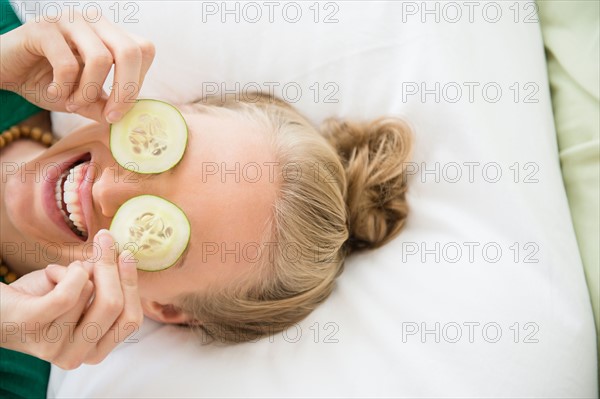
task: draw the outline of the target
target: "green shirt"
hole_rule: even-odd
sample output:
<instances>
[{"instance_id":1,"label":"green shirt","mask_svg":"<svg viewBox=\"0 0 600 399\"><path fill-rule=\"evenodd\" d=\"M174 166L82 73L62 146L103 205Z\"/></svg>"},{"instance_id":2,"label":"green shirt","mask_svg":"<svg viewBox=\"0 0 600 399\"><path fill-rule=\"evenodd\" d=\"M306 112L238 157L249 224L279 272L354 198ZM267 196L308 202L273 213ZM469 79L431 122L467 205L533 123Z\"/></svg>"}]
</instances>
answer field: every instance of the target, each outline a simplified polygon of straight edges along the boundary
<instances>
[{"instance_id":1,"label":"green shirt","mask_svg":"<svg viewBox=\"0 0 600 399\"><path fill-rule=\"evenodd\" d=\"M35 398L46 397L47 388L50 370L50 364L37 358L18 352L0 348L0 398ZM15 93L0 90L0 132L40 111L40 108L33 105ZM0 0L0 35L17 27L21 24L7 0ZM1 276L0 281L4 282Z\"/></svg>"},{"instance_id":2,"label":"green shirt","mask_svg":"<svg viewBox=\"0 0 600 399\"><path fill-rule=\"evenodd\" d=\"M0 90L0 132L26 119L32 115L38 113L41 109L26 100L14 92ZM20 26L20 21L14 12L8 0L0 0L0 34L3 34Z\"/></svg>"},{"instance_id":3,"label":"green shirt","mask_svg":"<svg viewBox=\"0 0 600 399\"><path fill-rule=\"evenodd\" d=\"M0 398L42 398L46 397L48 383L50 370L50 363L41 360L32 356L11 350L0 348ZM1 276L0 281L5 282Z\"/></svg>"}]
</instances>

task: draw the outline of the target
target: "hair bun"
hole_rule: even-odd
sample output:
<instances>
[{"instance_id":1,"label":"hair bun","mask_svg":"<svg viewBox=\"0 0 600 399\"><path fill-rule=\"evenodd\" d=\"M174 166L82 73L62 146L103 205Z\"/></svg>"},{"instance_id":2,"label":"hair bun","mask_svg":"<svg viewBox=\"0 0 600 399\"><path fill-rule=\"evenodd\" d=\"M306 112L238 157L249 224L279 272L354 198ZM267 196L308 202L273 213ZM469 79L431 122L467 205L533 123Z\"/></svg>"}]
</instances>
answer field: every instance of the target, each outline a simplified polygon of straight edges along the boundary
<instances>
[{"instance_id":1,"label":"hair bun","mask_svg":"<svg viewBox=\"0 0 600 399\"><path fill-rule=\"evenodd\" d=\"M409 127L402 120L395 118L381 118L370 122L362 123L346 122L335 119L327 119L322 126L323 134L336 149L346 173L347 187L345 195L348 212L348 226L350 233L348 244L350 252L376 248L388 242L398 234L404 225L408 212L408 206L405 196L407 190L406 173L406 163L410 158L412 146L412 137Z\"/></svg>"}]
</instances>

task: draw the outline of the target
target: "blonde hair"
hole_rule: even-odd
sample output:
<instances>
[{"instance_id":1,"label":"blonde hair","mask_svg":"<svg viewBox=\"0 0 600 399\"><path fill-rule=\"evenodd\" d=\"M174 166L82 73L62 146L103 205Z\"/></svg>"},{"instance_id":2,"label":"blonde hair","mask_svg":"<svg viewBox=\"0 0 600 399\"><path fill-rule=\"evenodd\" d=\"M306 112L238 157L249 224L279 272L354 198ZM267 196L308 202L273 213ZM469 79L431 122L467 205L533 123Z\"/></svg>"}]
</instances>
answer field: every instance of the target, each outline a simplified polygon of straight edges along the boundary
<instances>
[{"instance_id":1,"label":"blonde hair","mask_svg":"<svg viewBox=\"0 0 600 399\"><path fill-rule=\"evenodd\" d=\"M405 196L407 188L405 165L410 156L412 139L410 130L401 119L383 118L368 122L346 122L335 119L327 119L318 131L311 123L290 105L276 98L254 93L234 100L202 99L192 104L197 111L244 118L266 129L279 165L294 165L294 178L283 178L278 174L277 187L278 193L264 239L277 243L269 257L262 257L255 272L261 278L245 279L205 294L184 295L179 300L181 310L191 317L204 342L235 343L254 340L280 331L302 320L331 294L336 278L342 273L346 256L353 252L380 247L395 237L405 224L408 208ZM292 262L282 250L286 243L293 243L297 253Z\"/></svg>"}]
</instances>

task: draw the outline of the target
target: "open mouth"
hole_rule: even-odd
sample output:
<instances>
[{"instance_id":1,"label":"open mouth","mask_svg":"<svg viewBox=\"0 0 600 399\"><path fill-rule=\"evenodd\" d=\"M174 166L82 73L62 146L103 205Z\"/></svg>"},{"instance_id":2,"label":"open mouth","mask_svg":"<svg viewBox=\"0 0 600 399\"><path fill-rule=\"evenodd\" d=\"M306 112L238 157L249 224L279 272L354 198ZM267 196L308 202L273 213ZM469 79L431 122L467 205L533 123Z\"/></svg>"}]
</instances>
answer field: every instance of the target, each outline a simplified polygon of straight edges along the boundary
<instances>
[{"instance_id":1,"label":"open mouth","mask_svg":"<svg viewBox=\"0 0 600 399\"><path fill-rule=\"evenodd\" d=\"M88 236L88 230L84 216L82 202L80 197L79 188L85 177L86 167L90 164L91 156L89 153L84 155L63 172L56 182L55 189L55 195L56 205L60 212L67 226L77 235L85 240Z\"/></svg>"}]
</instances>

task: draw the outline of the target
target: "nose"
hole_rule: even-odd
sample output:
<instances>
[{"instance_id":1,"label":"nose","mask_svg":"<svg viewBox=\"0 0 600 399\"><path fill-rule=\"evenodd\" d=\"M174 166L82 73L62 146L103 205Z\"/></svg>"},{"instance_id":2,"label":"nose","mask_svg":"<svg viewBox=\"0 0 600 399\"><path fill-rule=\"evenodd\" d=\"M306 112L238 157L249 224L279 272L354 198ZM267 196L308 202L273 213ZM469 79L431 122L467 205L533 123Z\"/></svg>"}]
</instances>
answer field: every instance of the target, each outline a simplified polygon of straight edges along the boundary
<instances>
[{"instance_id":1,"label":"nose","mask_svg":"<svg viewBox=\"0 0 600 399\"><path fill-rule=\"evenodd\" d=\"M96 206L100 208L102 215L109 218L113 217L120 206L129 199L139 195L150 193L151 189L150 184L144 176L130 171L129 171L115 164L101 170L101 174L92 187L92 197Z\"/></svg>"}]
</instances>

